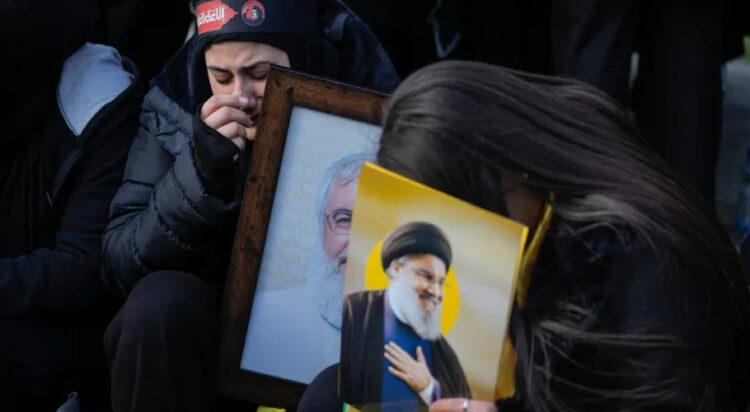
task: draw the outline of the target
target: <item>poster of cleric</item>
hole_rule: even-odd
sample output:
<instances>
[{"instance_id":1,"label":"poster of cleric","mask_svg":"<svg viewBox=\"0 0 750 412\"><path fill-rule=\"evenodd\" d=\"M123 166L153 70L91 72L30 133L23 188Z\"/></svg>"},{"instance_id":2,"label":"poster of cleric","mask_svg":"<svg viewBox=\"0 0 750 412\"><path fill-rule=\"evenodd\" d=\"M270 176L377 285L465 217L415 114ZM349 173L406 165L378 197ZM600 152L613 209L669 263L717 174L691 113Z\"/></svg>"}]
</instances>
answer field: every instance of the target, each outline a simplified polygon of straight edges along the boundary
<instances>
[{"instance_id":1,"label":"poster of cleric","mask_svg":"<svg viewBox=\"0 0 750 412\"><path fill-rule=\"evenodd\" d=\"M272 208L240 365L244 370L296 382L307 384L325 367L339 362L339 352L344 275L353 208L360 171L364 162L373 161L380 131L378 126L301 107L293 106Z\"/></svg>"},{"instance_id":2,"label":"poster of cleric","mask_svg":"<svg viewBox=\"0 0 750 412\"><path fill-rule=\"evenodd\" d=\"M502 348L495 343L504 340L527 230L524 226L404 178L368 163L361 173L348 253L343 314L340 370L341 380L340 393L347 410L423 410L434 401L444 398L470 398L482 400L495 400Z\"/></svg>"}]
</instances>

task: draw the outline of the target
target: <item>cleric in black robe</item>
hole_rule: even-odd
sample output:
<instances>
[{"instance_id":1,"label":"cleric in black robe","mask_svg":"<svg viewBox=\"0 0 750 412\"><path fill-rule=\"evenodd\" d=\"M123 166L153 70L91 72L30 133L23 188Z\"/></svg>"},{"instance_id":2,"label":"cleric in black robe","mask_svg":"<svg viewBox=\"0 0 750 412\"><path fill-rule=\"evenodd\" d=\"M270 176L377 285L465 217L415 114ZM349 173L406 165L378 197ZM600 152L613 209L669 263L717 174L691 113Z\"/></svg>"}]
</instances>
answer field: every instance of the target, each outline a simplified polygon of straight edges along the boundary
<instances>
[{"instance_id":1,"label":"cleric in black robe","mask_svg":"<svg viewBox=\"0 0 750 412\"><path fill-rule=\"evenodd\" d=\"M404 224L389 234L383 243L381 254L381 263L389 278L390 284L387 290L357 292L347 296L344 305L342 339L341 388L343 401L357 406L371 405L365 409L413 410L426 409L427 405L440 398L451 397L472 397L465 376L454 352L441 334L441 311L445 278L451 263L451 247L442 231L433 224L418 222Z\"/></svg>"}]
</instances>

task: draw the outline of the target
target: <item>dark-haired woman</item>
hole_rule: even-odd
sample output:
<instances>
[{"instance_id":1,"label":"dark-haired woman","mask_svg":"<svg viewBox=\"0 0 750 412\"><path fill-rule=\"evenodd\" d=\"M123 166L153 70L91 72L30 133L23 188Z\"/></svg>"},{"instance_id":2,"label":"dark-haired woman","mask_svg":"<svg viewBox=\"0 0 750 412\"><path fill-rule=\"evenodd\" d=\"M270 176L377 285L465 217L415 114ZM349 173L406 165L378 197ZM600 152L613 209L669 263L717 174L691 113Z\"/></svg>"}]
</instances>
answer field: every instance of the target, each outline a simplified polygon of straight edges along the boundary
<instances>
[{"instance_id":1,"label":"dark-haired woman","mask_svg":"<svg viewBox=\"0 0 750 412\"><path fill-rule=\"evenodd\" d=\"M629 116L599 91L578 82L519 73L484 64L453 61L427 66L404 81L390 99L378 159L382 166L474 204L536 228L545 202L551 202L554 213L534 268L525 306L514 311L509 329L517 351L516 398L493 405L471 400L466 410L592 411L637 410L743 411L750 396L750 296L735 250L707 204L678 181L659 157L643 143ZM311 385L301 407L325 392L323 375ZM464 402L460 399L438 401L431 410L463 410Z\"/></svg>"}]
</instances>

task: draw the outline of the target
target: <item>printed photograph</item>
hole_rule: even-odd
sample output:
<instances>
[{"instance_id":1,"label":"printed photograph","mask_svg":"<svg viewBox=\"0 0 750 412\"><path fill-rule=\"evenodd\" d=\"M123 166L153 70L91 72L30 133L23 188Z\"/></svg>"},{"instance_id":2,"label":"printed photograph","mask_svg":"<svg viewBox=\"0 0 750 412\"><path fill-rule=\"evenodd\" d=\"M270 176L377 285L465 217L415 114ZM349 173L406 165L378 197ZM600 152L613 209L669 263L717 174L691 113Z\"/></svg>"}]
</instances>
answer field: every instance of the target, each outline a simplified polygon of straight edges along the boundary
<instances>
[{"instance_id":1,"label":"printed photograph","mask_svg":"<svg viewBox=\"0 0 750 412\"><path fill-rule=\"evenodd\" d=\"M496 342L504 341L515 285L527 232L524 226L409 180L371 164L366 164L361 173L348 252L343 319L340 368L342 398L349 410L419 410L442 398L466 398L494 400L502 349Z\"/></svg>"},{"instance_id":2,"label":"printed photograph","mask_svg":"<svg viewBox=\"0 0 750 412\"><path fill-rule=\"evenodd\" d=\"M373 161L380 130L378 126L295 106L292 113L255 294L250 314L241 365L242 369L305 384L325 367L339 362L344 278L353 209L362 164Z\"/></svg>"}]
</instances>

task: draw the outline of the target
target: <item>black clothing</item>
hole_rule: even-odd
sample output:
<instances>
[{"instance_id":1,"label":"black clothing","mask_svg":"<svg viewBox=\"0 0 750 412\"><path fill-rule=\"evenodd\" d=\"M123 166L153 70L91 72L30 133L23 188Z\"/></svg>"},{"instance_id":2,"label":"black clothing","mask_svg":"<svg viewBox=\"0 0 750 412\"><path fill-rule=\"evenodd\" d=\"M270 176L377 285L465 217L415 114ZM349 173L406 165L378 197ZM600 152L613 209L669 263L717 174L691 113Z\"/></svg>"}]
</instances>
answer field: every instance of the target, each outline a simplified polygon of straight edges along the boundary
<instances>
[{"instance_id":1,"label":"black clothing","mask_svg":"<svg viewBox=\"0 0 750 412\"><path fill-rule=\"evenodd\" d=\"M239 178L234 158L239 155L240 151L238 147L228 139L206 124L200 117L200 109L198 109L193 119L193 142L192 153L195 160L195 167L206 190L210 194L224 200L229 200L237 178Z\"/></svg>"},{"instance_id":2,"label":"black clothing","mask_svg":"<svg viewBox=\"0 0 750 412\"><path fill-rule=\"evenodd\" d=\"M643 17L638 49L639 53L638 74L633 88L632 103L638 124L643 134L651 143L654 149L680 177L712 204L715 198L715 180L719 143L722 133L722 103L723 99L721 71L723 62L722 45L723 28L721 1L713 2L706 1L703 6L686 7L682 1L665 1L647 5L652 11Z\"/></svg>"},{"instance_id":3,"label":"black clothing","mask_svg":"<svg viewBox=\"0 0 750 412\"><path fill-rule=\"evenodd\" d=\"M53 410L64 402L71 391L80 391L82 407L96 410L106 403L106 367L101 346L101 335L109 313L99 278L101 237L107 222L107 208L121 180L127 151L138 123L138 114L142 92L136 79L115 96L97 94L96 90L80 86L77 99L67 100L62 85L68 83L78 84L89 74L102 74L96 68L106 68L106 76L125 72L115 51L104 46L86 45L68 59L102 58L83 62L95 73L63 72L29 93L26 99L17 101L16 111L3 113L4 128L0 139L0 304L0 405L15 410ZM125 77L136 76L135 69L124 61L129 72Z\"/></svg>"},{"instance_id":4,"label":"black clothing","mask_svg":"<svg viewBox=\"0 0 750 412\"><path fill-rule=\"evenodd\" d=\"M341 359L342 397L348 403L357 405L376 404L381 402L383 375L384 315L385 291L364 291L351 294L345 297L342 327ZM463 397L471 397L467 381L457 357L443 336L429 343L432 359L431 374L439 382L442 398Z\"/></svg>"},{"instance_id":5,"label":"black clothing","mask_svg":"<svg viewBox=\"0 0 750 412\"><path fill-rule=\"evenodd\" d=\"M60 316L85 313L94 307L100 287L98 277L101 245L100 238L107 221L107 207L121 179L126 153L137 125L140 91L135 82L129 89L102 109L90 122L81 136L75 136L66 124L55 103L55 89L47 90L46 97L48 110L17 121L26 125L27 129L12 131L24 137L16 149L0 152L0 219L3 229L0 233L0 313L4 316Z\"/></svg>"},{"instance_id":6,"label":"black clothing","mask_svg":"<svg viewBox=\"0 0 750 412\"><path fill-rule=\"evenodd\" d=\"M0 94L3 98L0 102L0 118L15 117L19 114L19 105L27 105L30 91L39 92L45 87L55 88L63 62L85 42L92 39L98 14L97 6L98 0L5 0L0 3L0 24L3 33L0 37L0 51L3 63L0 67ZM5 140L7 133L3 132L1 140ZM39 88L40 82L47 84ZM48 102L55 104L53 99ZM1 122L5 126L6 120Z\"/></svg>"},{"instance_id":7,"label":"black clothing","mask_svg":"<svg viewBox=\"0 0 750 412\"><path fill-rule=\"evenodd\" d=\"M122 54L131 58L139 69L142 78L146 84L162 69L175 50L183 44L191 22L194 18L190 11L188 0L119 0L97 1L97 7L89 7L97 10L99 15L96 28L98 41L116 47Z\"/></svg>"},{"instance_id":8,"label":"black clothing","mask_svg":"<svg viewBox=\"0 0 750 412\"><path fill-rule=\"evenodd\" d=\"M101 341L105 320L92 316L92 319L75 319L67 320L43 318L0 318L0 372L0 408L4 411L33 411L46 412L53 411L66 401L68 394L75 391L80 395L83 411L100 411L107 407L109 385L104 354Z\"/></svg>"},{"instance_id":9,"label":"black clothing","mask_svg":"<svg viewBox=\"0 0 750 412\"><path fill-rule=\"evenodd\" d=\"M103 340L112 377L112 407L116 411L151 412L178 411L182 412L210 410L212 390L211 377L215 351L216 301L213 291L206 282L193 275L172 271L162 271L145 276L132 290L127 301L107 329Z\"/></svg>"},{"instance_id":10,"label":"black clothing","mask_svg":"<svg viewBox=\"0 0 750 412\"><path fill-rule=\"evenodd\" d=\"M582 80L599 88L624 105L633 107L641 131L659 155L688 183L709 201L714 200L714 180L721 126L721 66L724 60L726 1L720 0L715 2L702 0L667 0L655 2L594 0L553 0L551 12L551 40L553 74ZM631 95L630 89L631 54L638 51L637 74Z\"/></svg>"},{"instance_id":11,"label":"black clothing","mask_svg":"<svg viewBox=\"0 0 750 412\"><path fill-rule=\"evenodd\" d=\"M297 407L297 412L326 412L338 409L342 407L343 403L338 390L339 376L339 364L337 363L326 368L322 371L312 380L300 401Z\"/></svg>"},{"instance_id":12,"label":"black clothing","mask_svg":"<svg viewBox=\"0 0 750 412\"><path fill-rule=\"evenodd\" d=\"M475 0L413 0L409 1L387 0L372 1L368 0L351 0L346 3L371 27L391 57L400 76L404 78L419 68L444 58L480 61L538 73L548 73L550 69L549 46L549 0L507 0L503 2ZM460 36L453 49L445 56L438 56L435 40L435 23L439 25L440 43L447 47L457 32Z\"/></svg>"}]
</instances>

